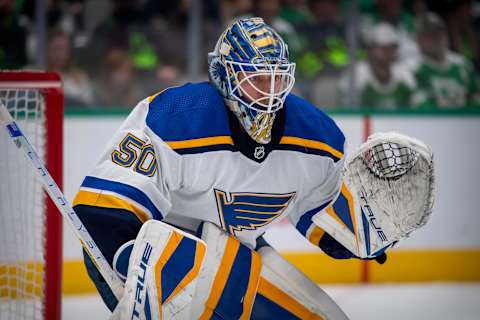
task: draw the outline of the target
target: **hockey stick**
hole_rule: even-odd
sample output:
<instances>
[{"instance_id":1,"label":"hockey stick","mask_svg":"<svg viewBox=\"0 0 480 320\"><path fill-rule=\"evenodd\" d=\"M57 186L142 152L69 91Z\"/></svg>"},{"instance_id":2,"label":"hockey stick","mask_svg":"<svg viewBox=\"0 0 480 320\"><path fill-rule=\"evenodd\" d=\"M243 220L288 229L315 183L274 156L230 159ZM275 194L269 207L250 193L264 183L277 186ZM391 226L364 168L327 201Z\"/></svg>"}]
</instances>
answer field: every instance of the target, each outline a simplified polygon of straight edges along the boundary
<instances>
[{"instance_id":1,"label":"hockey stick","mask_svg":"<svg viewBox=\"0 0 480 320\"><path fill-rule=\"evenodd\" d=\"M0 122L7 130L13 142L17 147L22 149L32 165L35 169L46 191L61 213L66 219L71 229L80 241L83 247L87 252L118 300L120 299L123 293L124 284L112 269L83 224L53 179L27 138L22 132L2 102L0 100Z\"/></svg>"}]
</instances>

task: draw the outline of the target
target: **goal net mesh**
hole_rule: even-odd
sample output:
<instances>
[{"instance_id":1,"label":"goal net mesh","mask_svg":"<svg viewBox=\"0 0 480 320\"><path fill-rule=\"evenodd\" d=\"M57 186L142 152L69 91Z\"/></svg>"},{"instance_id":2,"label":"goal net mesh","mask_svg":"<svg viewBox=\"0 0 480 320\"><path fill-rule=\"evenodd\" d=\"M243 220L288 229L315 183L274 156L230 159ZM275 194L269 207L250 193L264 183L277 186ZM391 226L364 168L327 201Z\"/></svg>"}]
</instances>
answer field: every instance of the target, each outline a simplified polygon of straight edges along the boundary
<instances>
[{"instance_id":1,"label":"goal net mesh","mask_svg":"<svg viewBox=\"0 0 480 320\"><path fill-rule=\"evenodd\" d=\"M0 131L0 241L0 319L42 319L44 310L44 286L45 228L46 197L31 165L22 151L15 147L8 135L7 131L2 127ZM29 89L5 89L0 87L0 100L5 105L40 156L44 159L46 142L45 133L45 100L39 90Z\"/></svg>"}]
</instances>

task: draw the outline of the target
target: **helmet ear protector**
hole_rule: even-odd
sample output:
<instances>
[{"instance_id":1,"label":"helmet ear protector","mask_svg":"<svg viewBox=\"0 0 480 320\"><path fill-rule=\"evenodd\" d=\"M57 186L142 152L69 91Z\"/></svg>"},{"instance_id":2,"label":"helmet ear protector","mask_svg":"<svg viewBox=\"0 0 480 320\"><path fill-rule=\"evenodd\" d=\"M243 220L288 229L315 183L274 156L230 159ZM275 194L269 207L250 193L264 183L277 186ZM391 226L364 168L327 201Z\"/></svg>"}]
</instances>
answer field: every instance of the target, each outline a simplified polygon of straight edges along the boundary
<instances>
[{"instance_id":1,"label":"helmet ear protector","mask_svg":"<svg viewBox=\"0 0 480 320\"><path fill-rule=\"evenodd\" d=\"M210 80L225 98L227 96L226 79L226 72L224 64L222 62L220 57L213 52L209 52L208 55L208 75Z\"/></svg>"}]
</instances>

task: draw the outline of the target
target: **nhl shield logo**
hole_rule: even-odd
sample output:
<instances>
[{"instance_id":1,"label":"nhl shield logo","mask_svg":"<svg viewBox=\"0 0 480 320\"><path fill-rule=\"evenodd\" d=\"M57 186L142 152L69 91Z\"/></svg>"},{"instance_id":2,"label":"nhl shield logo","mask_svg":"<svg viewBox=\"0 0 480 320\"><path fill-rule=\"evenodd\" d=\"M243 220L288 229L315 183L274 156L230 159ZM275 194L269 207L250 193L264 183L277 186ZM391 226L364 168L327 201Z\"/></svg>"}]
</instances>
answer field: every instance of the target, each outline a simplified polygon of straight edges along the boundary
<instances>
[{"instance_id":1,"label":"nhl shield logo","mask_svg":"<svg viewBox=\"0 0 480 320\"><path fill-rule=\"evenodd\" d=\"M256 147L254 153L254 157L257 159L262 159L265 155L265 148L262 146L258 146L260 147Z\"/></svg>"}]
</instances>

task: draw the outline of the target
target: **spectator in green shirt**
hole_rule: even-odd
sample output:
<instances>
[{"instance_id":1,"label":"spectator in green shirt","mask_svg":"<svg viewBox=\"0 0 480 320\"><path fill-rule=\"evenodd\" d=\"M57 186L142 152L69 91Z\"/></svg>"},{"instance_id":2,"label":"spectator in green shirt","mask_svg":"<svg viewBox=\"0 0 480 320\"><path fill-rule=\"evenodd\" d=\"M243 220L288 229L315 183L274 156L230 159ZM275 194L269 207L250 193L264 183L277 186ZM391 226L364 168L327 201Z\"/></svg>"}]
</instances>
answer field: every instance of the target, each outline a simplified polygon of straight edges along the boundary
<instances>
[{"instance_id":1,"label":"spectator in green shirt","mask_svg":"<svg viewBox=\"0 0 480 320\"><path fill-rule=\"evenodd\" d=\"M462 56L448 50L448 37L446 27L443 21L436 14L430 13L418 21L417 30L417 42L421 52L421 56L408 62L414 73L418 86L418 92L421 97L416 106L422 109L466 109L472 107L478 107L480 104L480 92L478 83L472 64Z\"/></svg>"},{"instance_id":2,"label":"spectator in green shirt","mask_svg":"<svg viewBox=\"0 0 480 320\"><path fill-rule=\"evenodd\" d=\"M415 99L414 93L415 87L415 81L409 69L402 65L396 62L398 46L398 35L391 25L387 23L381 23L372 27L367 34L368 36L365 40L367 48L367 60L358 62L355 67L354 78L354 84L358 94L360 106L364 108L380 110L397 110L401 108L409 108ZM338 101L341 106L348 106L349 96L353 90L349 86L349 74L345 74L341 79L339 84Z\"/></svg>"}]
</instances>

